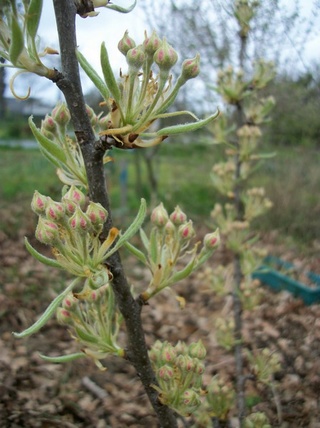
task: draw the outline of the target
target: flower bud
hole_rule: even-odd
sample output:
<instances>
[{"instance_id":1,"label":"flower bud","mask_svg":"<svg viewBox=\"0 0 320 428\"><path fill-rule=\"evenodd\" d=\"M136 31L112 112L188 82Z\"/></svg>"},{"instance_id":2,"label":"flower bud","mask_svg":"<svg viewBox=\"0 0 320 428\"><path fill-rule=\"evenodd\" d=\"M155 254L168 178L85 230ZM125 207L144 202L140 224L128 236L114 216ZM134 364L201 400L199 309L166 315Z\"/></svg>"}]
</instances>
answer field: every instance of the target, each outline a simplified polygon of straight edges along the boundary
<instances>
[{"instance_id":1,"label":"flower bud","mask_svg":"<svg viewBox=\"0 0 320 428\"><path fill-rule=\"evenodd\" d=\"M179 227L178 232L179 235L182 240L190 240L194 235L195 237L195 232L193 226L193 224L191 220L190 219L187 223L183 224Z\"/></svg>"},{"instance_id":2,"label":"flower bud","mask_svg":"<svg viewBox=\"0 0 320 428\"><path fill-rule=\"evenodd\" d=\"M160 356L161 360L162 361L168 363L173 362L176 356L176 351L174 347L170 344L167 342L166 341L163 345Z\"/></svg>"},{"instance_id":3,"label":"flower bud","mask_svg":"<svg viewBox=\"0 0 320 428\"><path fill-rule=\"evenodd\" d=\"M187 80L194 78L198 76L200 72L200 55L198 54L192 59L187 59L183 62L181 74L184 79Z\"/></svg>"},{"instance_id":4,"label":"flower bud","mask_svg":"<svg viewBox=\"0 0 320 428\"><path fill-rule=\"evenodd\" d=\"M70 113L65 103L60 103L53 109L51 114L53 119L58 125L62 126L66 126L69 122L71 118Z\"/></svg>"},{"instance_id":5,"label":"flower bud","mask_svg":"<svg viewBox=\"0 0 320 428\"><path fill-rule=\"evenodd\" d=\"M57 129L57 125L55 121L52 117L47 114L41 124L41 131L42 133L47 132L54 134L56 134L55 133Z\"/></svg>"},{"instance_id":6,"label":"flower bud","mask_svg":"<svg viewBox=\"0 0 320 428\"><path fill-rule=\"evenodd\" d=\"M140 45L137 47L133 48L128 51L126 56L126 60L130 68L131 69L138 72L144 63L145 55Z\"/></svg>"},{"instance_id":7,"label":"flower bud","mask_svg":"<svg viewBox=\"0 0 320 428\"><path fill-rule=\"evenodd\" d=\"M161 39L160 39L155 31L154 29L150 37L148 39L146 31L145 33L145 39L143 43L144 50L147 55L153 56L156 51L160 46L161 42Z\"/></svg>"},{"instance_id":8,"label":"flower bud","mask_svg":"<svg viewBox=\"0 0 320 428\"><path fill-rule=\"evenodd\" d=\"M168 44L165 38L164 38L162 43L159 49L158 48L154 55L154 59L155 63L159 66L161 72L162 71L167 72L174 66L178 59L178 56L176 52L171 45Z\"/></svg>"},{"instance_id":9,"label":"flower bud","mask_svg":"<svg viewBox=\"0 0 320 428\"><path fill-rule=\"evenodd\" d=\"M128 51L136 46L135 42L134 41L131 37L128 36L128 30L126 30L121 40L119 41L118 46L119 51L125 56L127 55Z\"/></svg>"},{"instance_id":10,"label":"flower bud","mask_svg":"<svg viewBox=\"0 0 320 428\"><path fill-rule=\"evenodd\" d=\"M197 358L201 360L205 358L207 353L205 348L201 340L198 341L198 342L190 344L189 349L189 353L190 357Z\"/></svg>"},{"instance_id":11,"label":"flower bud","mask_svg":"<svg viewBox=\"0 0 320 428\"><path fill-rule=\"evenodd\" d=\"M151 218L151 222L153 225L161 228L165 226L169 218L168 214L162 203L161 203L152 211Z\"/></svg>"},{"instance_id":12,"label":"flower bud","mask_svg":"<svg viewBox=\"0 0 320 428\"><path fill-rule=\"evenodd\" d=\"M31 206L32 211L39 215L44 213L46 209L47 203L47 197L43 195L42 195L37 191L35 191L32 199Z\"/></svg>"},{"instance_id":13,"label":"flower bud","mask_svg":"<svg viewBox=\"0 0 320 428\"><path fill-rule=\"evenodd\" d=\"M64 299L62 303L62 307L68 311L72 311L76 306L77 308L78 300L73 294L74 293L69 293Z\"/></svg>"},{"instance_id":14,"label":"flower bud","mask_svg":"<svg viewBox=\"0 0 320 428\"><path fill-rule=\"evenodd\" d=\"M74 203L82 208L84 207L86 199L84 194L76 187L73 184L68 191L63 197L63 201L68 200Z\"/></svg>"},{"instance_id":15,"label":"flower bud","mask_svg":"<svg viewBox=\"0 0 320 428\"><path fill-rule=\"evenodd\" d=\"M73 324L73 320L70 312L67 310L63 308L58 308L56 314L58 322L62 324Z\"/></svg>"},{"instance_id":16,"label":"flower bud","mask_svg":"<svg viewBox=\"0 0 320 428\"><path fill-rule=\"evenodd\" d=\"M176 206L175 210L171 213L170 218L170 219L174 225L179 226L187 221L187 217L185 213L181 210L179 206Z\"/></svg>"},{"instance_id":17,"label":"flower bud","mask_svg":"<svg viewBox=\"0 0 320 428\"><path fill-rule=\"evenodd\" d=\"M90 230L91 226L89 218L86 215L77 205L75 212L69 220L69 225L70 223L71 228L81 233L86 233Z\"/></svg>"},{"instance_id":18,"label":"flower bud","mask_svg":"<svg viewBox=\"0 0 320 428\"><path fill-rule=\"evenodd\" d=\"M90 106L86 105L86 109L88 116L90 120L91 126L95 127L94 126L98 123L98 118L94 111Z\"/></svg>"},{"instance_id":19,"label":"flower bud","mask_svg":"<svg viewBox=\"0 0 320 428\"><path fill-rule=\"evenodd\" d=\"M165 381L169 381L173 379L174 377L174 370L168 365L164 365L158 369L158 377L163 380Z\"/></svg>"},{"instance_id":20,"label":"flower bud","mask_svg":"<svg viewBox=\"0 0 320 428\"><path fill-rule=\"evenodd\" d=\"M182 397L183 403L188 406L200 405L201 401L198 393L191 389L187 389L183 394Z\"/></svg>"},{"instance_id":21,"label":"flower bud","mask_svg":"<svg viewBox=\"0 0 320 428\"><path fill-rule=\"evenodd\" d=\"M39 219L36 230L35 235L38 240L42 243L48 245L54 245L59 239L59 230L58 225L51 221L49 221L41 217L39 217Z\"/></svg>"},{"instance_id":22,"label":"flower bud","mask_svg":"<svg viewBox=\"0 0 320 428\"><path fill-rule=\"evenodd\" d=\"M46 209L46 216L48 220L58 221L62 219L65 215L65 209L63 204L58 202L53 201L51 198L48 198L48 201Z\"/></svg>"},{"instance_id":23,"label":"flower bud","mask_svg":"<svg viewBox=\"0 0 320 428\"><path fill-rule=\"evenodd\" d=\"M175 226L174 225L171 220L168 220L165 226L165 229L166 235L171 236L173 236L176 230Z\"/></svg>"},{"instance_id":24,"label":"flower bud","mask_svg":"<svg viewBox=\"0 0 320 428\"><path fill-rule=\"evenodd\" d=\"M106 209L99 203L95 203L91 201L88 206L86 212L86 214L90 220L94 228L97 229L104 224L108 217L108 213Z\"/></svg>"},{"instance_id":25,"label":"flower bud","mask_svg":"<svg viewBox=\"0 0 320 428\"><path fill-rule=\"evenodd\" d=\"M220 236L219 229L216 229L216 231L212 233L208 234L205 235L203 242L205 248L209 250L211 250L219 246L220 242Z\"/></svg>"}]
</instances>

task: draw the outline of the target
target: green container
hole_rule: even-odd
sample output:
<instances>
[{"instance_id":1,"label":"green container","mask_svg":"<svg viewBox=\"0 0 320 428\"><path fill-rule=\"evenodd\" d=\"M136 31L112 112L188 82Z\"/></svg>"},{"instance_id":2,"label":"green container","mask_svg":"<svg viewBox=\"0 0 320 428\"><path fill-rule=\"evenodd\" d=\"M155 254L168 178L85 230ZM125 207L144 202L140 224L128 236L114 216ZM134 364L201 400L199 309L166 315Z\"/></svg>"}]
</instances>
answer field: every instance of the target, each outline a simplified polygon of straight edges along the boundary
<instances>
[{"instance_id":1,"label":"green container","mask_svg":"<svg viewBox=\"0 0 320 428\"><path fill-rule=\"evenodd\" d=\"M282 260L272 256L268 256L265 260L266 264L262 266L252 274L253 278L259 279L262 283L267 285L276 291L288 291L294 295L294 297L301 298L307 306L320 301L320 275L310 272L305 275L312 281L313 285L309 286L303 284L277 271L277 269L294 270L294 264Z\"/></svg>"}]
</instances>

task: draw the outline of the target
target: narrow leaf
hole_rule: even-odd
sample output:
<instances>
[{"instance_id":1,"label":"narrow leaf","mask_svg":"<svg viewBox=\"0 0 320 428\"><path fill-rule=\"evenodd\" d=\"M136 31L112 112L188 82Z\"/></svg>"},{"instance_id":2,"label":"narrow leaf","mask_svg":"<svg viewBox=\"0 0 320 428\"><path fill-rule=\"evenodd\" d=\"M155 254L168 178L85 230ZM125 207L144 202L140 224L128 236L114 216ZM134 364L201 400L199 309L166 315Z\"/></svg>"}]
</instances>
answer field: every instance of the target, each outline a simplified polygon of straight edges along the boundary
<instances>
[{"instance_id":1,"label":"narrow leaf","mask_svg":"<svg viewBox=\"0 0 320 428\"><path fill-rule=\"evenodd\" d=\"M66 156L63 150L63 149L43 135L40 131L36 126L32 120L32 116L30 116L28 120L29 125L34 136L37 140L40 145L52 156L60 161L64 163L66 162Z\"/></svg>"},{"instance_id":2,"label":"narrow leaf","mask_svg":"<svg viewBox=\"0 0 320 428\"><path fill-rule=\"evenodd\" d=\"M61 268L60 264L55 260L47 257L43 255L33 248L31 244L29 242L27 238L26 236L24 240L26 248L31 255L36 259L42 263L49 266L62 269Z\"/></svg>"},{"instance_id":3,"label":"narrow leaf","mask_svg":"<svg viewBox=\"0 0 320 428\"><path fill-rule=\"evenodd\" d=\"M63 363L73 361L73 360L81 358L86 357L84 353L80 352L82 353L76 353L54 357L46 356L42 354L39 354L40 357L44 360L48 362L57 363Z\"/></svg>"},{"instance_id":4,"label":"narrow leaf","mask_svg":"<svg viewBox=\"0 0 320 428\"><path fill-rule=\"evenodd\" d=\"M193 259L184 269L180 271L175 273L170 279L167 283L166 286L169 286L185 278L191 274L193 272L195 264L195 259Z\"/></svg>"},{"instance_id":5,"label":"narrow leaf","mask_svg":"<svg viewBox=\"0 0 320 428\"><path fill-rule=\"evenodd\" d=\"M12 33L11 41L10 46L9 53L12 64L16 65L19 57L24 47L24 40L23 33L18 21L17 17L14 15L12 15L11 27Z\"/></svg>"},{"instance_id":6,"label":"narrow leaf","mask_svg":"<svg viewBox=\"0 0 320 428\"><path fill-rule=\"evenodd\" d=\"M26 16L26 28L27 32L32 39L36 37L40 20L42 9L43 4L43 0L31 0Z\"/></svg>"},{"instance_id":7,"label":"narrow leaf","mask_svg":"<svg viewBox=\"0 0 320 428\"><path fill-rule=\"evenodd\" d=\"M52 316L55 312L64 298L72 289L75 285L78 278L76 278L63 292L54 299L41 316L34 324L25 330L20 333L13 332L13 335L18 338L22 338L30 335L36 332L41 329Z\"/></svg>"},{"instance_id":8,"label":"narrow leaf","mask_svg":"<svg viewBox=\"0 0 320 428\"><path fill-rule=\"evenodd\" d=\"M105 43L102 43L101 48L101 53L100 57L101 61L101 65L106 84L119 107L121 97L120 90L118 86L117 82L115 78L109 61L108 53L106 48Z\"/></svg>"},{"instance_id":9,"label":"narrow leaf","mask_svg":"<svg viewBox=\"0 0 320 428\"><path fill-rule=\"evenodd\" d=\"M150 246L149 240L146 234L142 228L140 228L140 234L141 240L146 250L149 251L149 244Z\"/></svg>"},{"instance_id":10,"label":"narrow leaf","mask_svg":"<svg viewBox=\"0 0 320 428\"><path fill-rule=\"evenodd\" d=\"M76 52L77 58L82 68L93 83L99 91L104 99L107 100L110 96L110 94L107 86L96 72L95 70L82 54L77 50Z\"/></svg>"},{"instance_id":11,"label":"narrow leaf","mask_svg":"<svg viewBox=\"0 0 320 428\"><path fill-rule=\"evenodd\" d=\"M43 156L51 163L56 167L59 168L61 167L61 165L58 160L54 157L43 147L39 145L39 148Z\"/></svg>"},{"instance_id":12,"label":"narrow leaf","mask_svg":"<svg viewBox=\"0 0 320 428\"><path fill-rule=\"evenodd\" d=\"M196 122L194 122L178 125L170 126L157 131L157 135L162 136L169 135L173 135L186 132L194 131L204 126L205 126L212 121L217 118L220 113L218 109L217 112L213 115L212 115L205 119L200 120Z\"/></svg>"},{"instance_id":13,"label":"narrow leaf","mask_svg":"<svg viewBox=\"0 0 320 428\"><path fill-rule=\"evenodd\" d=\"M139 260L144 264L147 264L147 260L146 257L143 252L138 249L127 241L124 245L128 251L132 254Z\"/></svg>"},{"instance_id":14,"label":"narrow leaf","mask_svg":"<svg viewBox=\"0 0 320 428\"><path fill-rule=\"evenodd\" d=\"M105 7L116 11L122 13L128 13L132 11L136 5L136 0L135 0L133 4L127 8L125 8L112 4L105 5L107 6Z\"/></svg>"}]
</instances>

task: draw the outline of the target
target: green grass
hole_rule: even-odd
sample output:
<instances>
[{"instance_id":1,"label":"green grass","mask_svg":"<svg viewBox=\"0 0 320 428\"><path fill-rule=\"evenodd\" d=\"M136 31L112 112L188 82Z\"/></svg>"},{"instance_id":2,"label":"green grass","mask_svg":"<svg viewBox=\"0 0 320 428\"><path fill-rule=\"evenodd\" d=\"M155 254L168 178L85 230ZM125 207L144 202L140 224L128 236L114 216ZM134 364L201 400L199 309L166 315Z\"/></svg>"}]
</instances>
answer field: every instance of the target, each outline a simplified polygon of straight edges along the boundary
<instances>
[{"instance_id":1,"label":"green grass","mask_svg":"<svg viewBox=\"0 0 320 428\"><path fill-rule=\"evenodd\" d=\"M270 212L256 222L256 227L261 230L270 231L276 229L284 236L290 236L306 244L320 239L320 204L319 200L320 178L320 153L313 149L280 148L275 158L267 160L256 174L251 182L251 186L264 186L274 206ZM221 160L221 149L198 144L185 144L171 142L163 145L154 159L155 172L159 183L159 195L153 199L154 204L162 200L170 211L178 204L187 212L189 217L200 223L207 223L214 203L221 199L211 184L209 175L213 164ZM60 184L53 169L37 150L7 149L1 148L0 153L0 174L1 178L0 197L2 207L17 203L25 205L26 210L30 211L30 203L34 189L58 199L60 192ZM114 162L107 164L108 185L115 217L119 214L126 214L131 218L137 210L141 196L150 203L151 197L146 166L144 162L140 162L140 169L142 180L141 190L137 193L135 154L130 151L113 150L109 153L114 157ZM124 168L127 173L126 187L121 187L119 176Z\"/></svg>"}]
</instances>

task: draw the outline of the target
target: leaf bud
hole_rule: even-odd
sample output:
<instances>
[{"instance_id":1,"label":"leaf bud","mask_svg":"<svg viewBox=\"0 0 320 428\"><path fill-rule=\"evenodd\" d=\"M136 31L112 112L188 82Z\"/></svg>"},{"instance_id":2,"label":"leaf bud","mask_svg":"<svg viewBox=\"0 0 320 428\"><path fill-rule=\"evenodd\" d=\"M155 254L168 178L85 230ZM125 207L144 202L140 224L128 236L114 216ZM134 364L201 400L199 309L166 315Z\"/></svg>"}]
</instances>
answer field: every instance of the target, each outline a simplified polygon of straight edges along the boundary
<instances>
[{"instance_id":1,"label":"leaf bud","mask_svg":"<svg viewBox=\"0 0 320 428\"><path fill-rule=\"evenodd\" d=\"M185 213L181 210L179 206L176 206L175 210L170 214L170 219L174 225L179 226L187 221L187 217Z\"/></svg>"},{"instance_id":2,"label":"leaf bud","mask_svg":"<svg viewBox=\"0 0 320 428\"><path fill-rule=\"evenodd\" d=\"M47 204L47 197L41 194L37 191L35 191L32 199L31 206L32 211L39 215L44 214Z\"/></svg>"},{"instance_id":3,"label":"leaf bud","mask_svg":"<svg viewBox=\"0 0 320 428\"><path fill-rule=\"evenodd\" d=\"M91 226L90 221L86 214L77 206L75 212L69 220L69 225L70 223L71 228L81 233L86 233L91 230Z\"/></svg>"},{"instance_id":4,"label":"leaf bud","mask_svg":"<svg viewBox=\"0 0 320 428\"><path fill-rule=\"evenodd\" d=\"M42 243L48 245L54 245L59 239L59 230L58 225L51 221L44 219L43 217L39 217L39 219L36 230L35 235L38 240Z\"/></svg>"},{"instance_id":5,"label":"leaf bud","mask_svg":"<svg viewBox=\"0 0 320 428\"><path fill-rule=\"evenodd\" d=\"M187 241L185 240L190 240L194 235L195 237L195 232L193 226L193 224L191 220L190 220L186 223L181 225L178 230L178 233L181 239Z\"/></svg>"},{"instance_id":6,"label":"leaf bud","mask_svg":"<svg viewBox=\"0 0 320 428\"><path fill-rule=\"evenodd\" d=\"M145 39L143 43L144 50L147 55L153 56L154 54L160 46L161 44L161 39L160 39L154 29L150 37L147 37L147 33L145 31Z\"/></svg>"},{"instance_id":7,"label":"leaf bud","mask_svg":"<svg viewBox=\"0 0 320 428\"><path fill-rule=\"evenodd\" d=\"M162 203L160 203L157 207L153 209L151 216L151 222L153 225L161 228L165 226L169 218L168 214Z\"/></svg>"},{"instance_id":8,"label":"leaf bud","mask_svg":"<svg viewBox=\"0 0 320 428\"><path fill-rule=\"evenodd\" d=\"M137 47L133 48L128 51L126 56L126 60L130 68L135 71L139 71L143 64L144 63L145 55L140 45Z\"/></svg>"},{"instance_id":9,"label":"leaf bud","mask_svg":"<svg viewBox=\"0 0 320 428\"><path fill-rule=\"evenodd\" d=\"M212 233L208 234L205 235L203 242L205 248L209 250L211 250L219 246L220 242L220 236L219 229L216 229L216 231Z\"/></svg>"},{"instance_id":10,"label":"leaf bud","mask_svg":"<svg viewBox=\"0 0 320 428\"><path fill-rule=\"evenodd\" d=\"M176 52L171 45L170 46L164 37L162 44L161 45L156 51L154 55L154 59L155 63L159 66L160 70L161 71L168 72L176 63L178 59L178 56Z\"/></svg>"},{"instance_id":11,"label":"leaf bud","mask_svg":"<svg viewBox=\"0 0 320 428\"><path fill-rule=\"evenodd\" d=\"M65 211L64 204L57 202L54 201L50 198L48 198L48 201L46 209L46 216L48 220L58 221L62 219L65 215Z\"/></svg>"},{"instance_id":12,"label":"leaf bud","mask_svg":"<svg viewBox=\"0 0 320 428\"><path fill-rule=\"evenodd\" d=\"M198 76L200 72L200 55L197 53L195 57L192 59L186 59L182 64L182 69L181 74L184 79L187 80L194 78Z\"/></svg>"},{"instance_id":13,"label":"leaf bud","mask_svg":"<svg viewBox=\"0 0 320 428\"><path fill-rule=\"evenodd\" d=\"M131 37L128 36L128 30L126 30L121 40L119 41L118 46L119 51L125 56L127 55L128 51L136 46L135 42L134 41Z\"/></svg>"},{"instance_id":14,"label":"leaf bud","mask_svg":"<svg viewBox=\"0 0 320 428\"><path fill-rule=\"evenodd\" d=\"M190 357L197 358L201 360L205 358L207 353L205 348L201 340L198 341L198 342L190 344L189 349L189 353Z\"/></svg>"},{"instance_id":15,"label":"leaf bud","mask_svg":"<svg viewBox=\"0 0 320 428\"><path fill-rule=\"evenodd\" d=\"M94 290L99 289L109 283L109 280L108 271L104 270L102 270L92 275L88 280L88 284L90 288Z\"/></svg>"},{"instance_id":16,"label":"leaf bud","mask_svg":"<svg viewBox=\"0 0 320 428\"><path fill-rule=\"evenodd\" d=\"M62 126L66 126L69 122L71 118L70 113L65 103L60 103L53 109L51 114L53 119L58 125Z\"/></svg>"}]
</instances>

